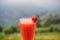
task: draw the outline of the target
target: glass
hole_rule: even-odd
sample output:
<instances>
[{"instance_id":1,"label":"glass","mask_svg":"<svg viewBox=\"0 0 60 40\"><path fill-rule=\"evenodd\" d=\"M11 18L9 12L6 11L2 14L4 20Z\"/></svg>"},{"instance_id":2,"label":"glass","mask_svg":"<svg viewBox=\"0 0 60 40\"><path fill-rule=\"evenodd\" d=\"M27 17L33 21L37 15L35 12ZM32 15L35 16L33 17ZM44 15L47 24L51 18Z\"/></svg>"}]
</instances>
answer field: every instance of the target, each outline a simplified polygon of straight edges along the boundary
<instances>
[{"instance_id":1,"label":"glass","mask_svg":"<svg viewBox=\"0 0 60 40\"><path fill-rule=\"evenodd\" d=\"M34 40L35 28L35 24L32 20L31 18L21 18L20 21L20 30L22 38L22 40Z\"/></svg>"}]
</instances>

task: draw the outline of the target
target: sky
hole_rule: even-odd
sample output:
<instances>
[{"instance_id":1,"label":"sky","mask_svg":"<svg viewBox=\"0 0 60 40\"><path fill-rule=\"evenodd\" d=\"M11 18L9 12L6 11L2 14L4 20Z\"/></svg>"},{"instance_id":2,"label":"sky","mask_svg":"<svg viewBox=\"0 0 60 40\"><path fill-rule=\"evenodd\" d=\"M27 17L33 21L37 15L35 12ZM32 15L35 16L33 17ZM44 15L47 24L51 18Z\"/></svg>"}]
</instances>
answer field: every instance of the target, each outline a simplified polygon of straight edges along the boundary
<instances>
[{"instance_id":1,"label":"sky","mask_svg":"<svg viewBox=\"0 0 60 40\"><path fill-rule=\"evenodd\" d=\"M60 0L2 0L3 5L4 4L9 4L7 5L12 4L32 4L38 6L59 6Z\"/></svg>"}]
</instances>

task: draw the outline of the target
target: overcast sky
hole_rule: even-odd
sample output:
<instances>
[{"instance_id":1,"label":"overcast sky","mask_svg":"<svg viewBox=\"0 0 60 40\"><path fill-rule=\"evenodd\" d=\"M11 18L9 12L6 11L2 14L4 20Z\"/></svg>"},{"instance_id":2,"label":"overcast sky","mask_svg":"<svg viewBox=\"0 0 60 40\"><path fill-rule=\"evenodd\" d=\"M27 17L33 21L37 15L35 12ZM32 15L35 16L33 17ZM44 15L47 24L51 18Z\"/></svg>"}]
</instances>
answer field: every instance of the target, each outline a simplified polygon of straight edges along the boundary
<instances>
[{"instance_id":1,"label":"overcast sky","mask_svg":"<svg viewBox=\"0 0 60 40\"><path fill-rule=\"evenodd\" d=\"M7 5L12 4L31 4L39 6L59 6L60 1L58 0L2 0L3 4L9 4Z\"/></svg>"}]
</instances>

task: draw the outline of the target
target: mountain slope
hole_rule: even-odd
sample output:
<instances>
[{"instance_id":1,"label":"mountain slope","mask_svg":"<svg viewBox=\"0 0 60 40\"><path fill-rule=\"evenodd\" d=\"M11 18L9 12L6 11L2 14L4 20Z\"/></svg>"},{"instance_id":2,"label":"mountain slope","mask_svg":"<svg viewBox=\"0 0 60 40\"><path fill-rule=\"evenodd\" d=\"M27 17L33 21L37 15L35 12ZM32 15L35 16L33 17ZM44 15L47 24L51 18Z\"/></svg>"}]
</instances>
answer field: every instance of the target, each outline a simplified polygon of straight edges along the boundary
<instances>
[{"instance_id":1,"label":"mountain slope","mask_svg":"<svg viewBox=\"0 0 60 40\"><path fill-rule=\"evenodd\" d=\"M2 5L0 8L0 24L4 25L5 26L9 26L16 22L18 22L20 17L31 17L33 15L40 15L41 16L46 15L47 11L50 15L50 12L53 13L51 12L56 13L58 12L56 11L60 12L58 7L52 8L52 9L48 7L48 8L43 7L39 6L31 5ZM45 14L45 12L46 12L46 13Z\"/></svg>"}]
</instances>

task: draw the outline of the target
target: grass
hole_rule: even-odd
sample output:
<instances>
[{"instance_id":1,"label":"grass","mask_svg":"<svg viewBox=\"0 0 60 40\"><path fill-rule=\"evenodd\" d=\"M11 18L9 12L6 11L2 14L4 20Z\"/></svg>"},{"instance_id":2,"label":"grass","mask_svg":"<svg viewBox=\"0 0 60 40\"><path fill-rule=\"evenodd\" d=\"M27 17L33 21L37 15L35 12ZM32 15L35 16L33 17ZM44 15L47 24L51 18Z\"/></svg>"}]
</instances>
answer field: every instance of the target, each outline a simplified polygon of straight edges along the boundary
<instances>
[{"instance_id":1,"label":"grass","mask_svg":"<svg viewBox=\"0 0 60 40\"><path fill-rule=\"evenodd\" d=\"M50 28L51 27L42 27L40 28L36 28L36 32L39 31L47 30L46 31L48 30L49 32Z\"/></svg>"},{"instance_id":2,"label":"grass","mask_svg":"<svg viewBox=\"0 0 60 40\"><path fill-rule=\"evenodd\" d=\"M35 40L60 40L60 34L58 33L42 33L44 34L39 34L35 35Z\"/></svg>"},{"instance_id":3,"label":"grass","mask_svg":"<svg viewBox=\"0 0 60 40\"><path fill-rule=\"evenodd\" d=\"M60 40L60 34L55 32L51 32L53 33L45 33L39 34L41 33L35 34L35 36L34 40ZM21 36L18 32L17 34L15 33L16 34L12 34L5 36L5 39L3 40L21 40Z\"/></svg>"}]
</instances>

